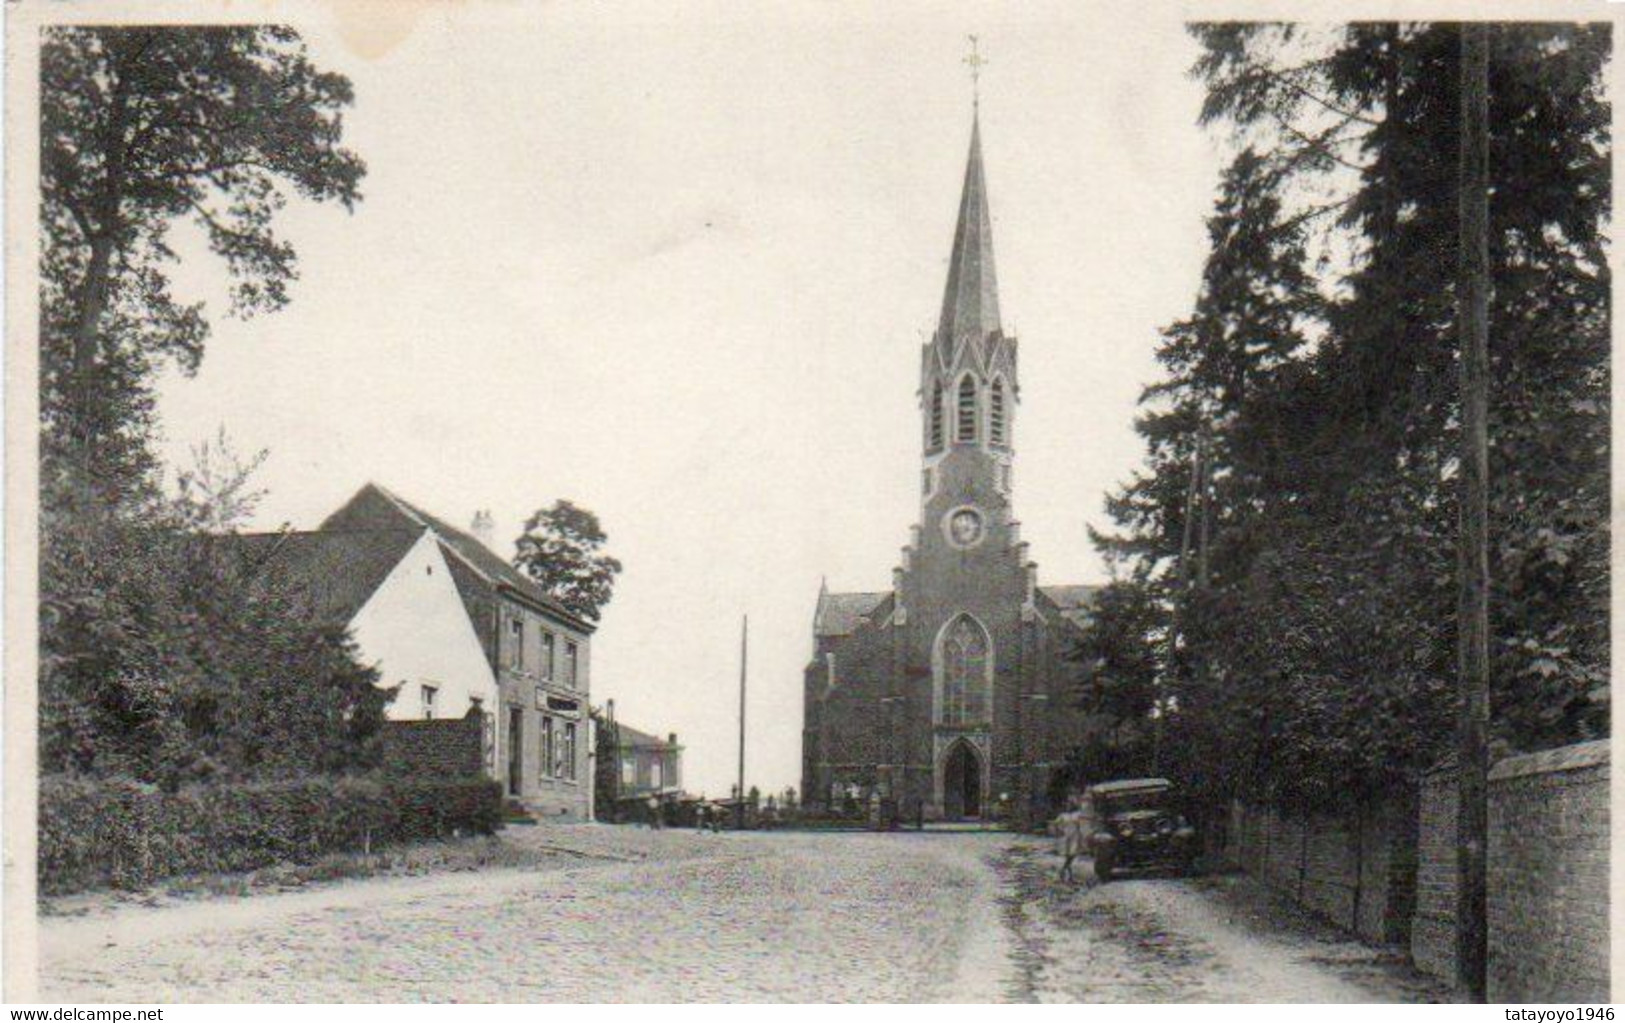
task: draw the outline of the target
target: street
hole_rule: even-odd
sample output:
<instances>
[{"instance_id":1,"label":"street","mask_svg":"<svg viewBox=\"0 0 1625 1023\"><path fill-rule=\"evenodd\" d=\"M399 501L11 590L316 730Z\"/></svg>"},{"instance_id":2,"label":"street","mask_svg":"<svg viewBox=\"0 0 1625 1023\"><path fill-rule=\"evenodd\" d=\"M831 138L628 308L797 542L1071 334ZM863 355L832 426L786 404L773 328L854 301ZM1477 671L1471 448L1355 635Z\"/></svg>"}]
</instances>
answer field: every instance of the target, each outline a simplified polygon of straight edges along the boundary
<instances>
[{"instance_id":1,"label":"street","mask_svg":"<svg viewBox=\"0 0 1625 1023\"><path fill-rule=\"evenodd\" d=\"M1048 842L1000 833L803 834L782 833L704 835L590 827L516 829L504 841L557 843L573 849L567 864L551 870L516 869L358 881L246 898L211 898L152 908L123 902L42 919L40 998L61 1002L294 1001L1413 1001L1434 995L1412 971L1387 956L1300 920L1278 919L1268 900L1242 879L1132 879L1092 888L1056 886Z\"/></svg>"}]
</instances>

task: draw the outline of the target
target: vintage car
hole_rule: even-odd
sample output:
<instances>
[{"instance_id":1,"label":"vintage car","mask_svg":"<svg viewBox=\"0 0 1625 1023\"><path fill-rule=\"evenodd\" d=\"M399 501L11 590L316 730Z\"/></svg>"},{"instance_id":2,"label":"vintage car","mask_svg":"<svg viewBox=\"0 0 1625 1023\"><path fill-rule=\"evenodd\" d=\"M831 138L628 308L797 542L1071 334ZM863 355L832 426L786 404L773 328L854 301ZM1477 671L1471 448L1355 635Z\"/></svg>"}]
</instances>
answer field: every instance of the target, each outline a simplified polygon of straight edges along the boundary
<instances>
[{"instance_id":1,"label":"vintage car","mask_svg":"<svg viewBox=\"0 0 1625 1023\"><path fill-rule=\"evenodd\" d=\"M1188 873L1200 849L1196 831L1178 811L1173 783L1157 778L1110 781L1090 788L1094 825L1088 844L1097 877L1105 882L1118 872L1131 869L1169 868Z\"/></svg>"}]
</instances>

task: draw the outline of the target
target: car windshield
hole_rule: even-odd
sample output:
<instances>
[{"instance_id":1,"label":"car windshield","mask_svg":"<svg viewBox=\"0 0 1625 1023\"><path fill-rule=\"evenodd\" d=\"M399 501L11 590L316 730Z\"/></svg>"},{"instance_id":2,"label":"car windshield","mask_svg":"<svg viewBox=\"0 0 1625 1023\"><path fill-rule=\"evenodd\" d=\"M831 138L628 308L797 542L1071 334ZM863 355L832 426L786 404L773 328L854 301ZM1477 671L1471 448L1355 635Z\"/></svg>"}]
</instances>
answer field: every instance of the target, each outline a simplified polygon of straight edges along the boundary
<instances>
[{"instance_id":1,"label":"car windshield","mask_svg":"<svg viewBox=\"0 0 1625 1023\"><path fill-rule=\"evenodd\" d=\"M1168 792L1164 790L1133 792L1108 797L1103 800L1103 811L1108 814L1117 814L1168 809Z\"/></svg>"}]
</instances>

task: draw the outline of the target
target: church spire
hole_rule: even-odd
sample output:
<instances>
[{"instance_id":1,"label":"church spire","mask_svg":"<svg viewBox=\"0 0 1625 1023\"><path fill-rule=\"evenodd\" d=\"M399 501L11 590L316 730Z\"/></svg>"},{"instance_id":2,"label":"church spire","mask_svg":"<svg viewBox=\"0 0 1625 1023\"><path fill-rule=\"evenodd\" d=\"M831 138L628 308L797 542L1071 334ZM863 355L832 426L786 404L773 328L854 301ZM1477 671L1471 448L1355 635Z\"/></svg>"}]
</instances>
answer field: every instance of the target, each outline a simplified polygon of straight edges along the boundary
<instances>
[{"instance_id":1,"label":"church spire","mask_svg":"<svg viewBox=\"0 0 1625 1023\"><path fill-rule=\"evenodd\" d=\"M984 338L1001 330L992 244L991 225L981 151L978 111L973 117L973 126L959 212L939 326L939 342L951 351L966 334Z\"/></svg>"}]
</instances>

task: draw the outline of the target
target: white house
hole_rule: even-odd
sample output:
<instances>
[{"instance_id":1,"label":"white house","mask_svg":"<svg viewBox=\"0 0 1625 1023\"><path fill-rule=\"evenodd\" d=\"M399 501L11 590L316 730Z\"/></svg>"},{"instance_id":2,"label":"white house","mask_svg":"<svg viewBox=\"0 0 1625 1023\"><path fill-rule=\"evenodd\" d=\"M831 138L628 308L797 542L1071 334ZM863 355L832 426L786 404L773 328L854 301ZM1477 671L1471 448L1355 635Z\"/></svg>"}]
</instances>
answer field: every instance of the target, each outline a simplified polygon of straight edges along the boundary
<instances>
[{"instance_id":1,"label":"white house","mask_svg":"<svg viewBox=\"0 0 1625 1023\"><path fill-rule=\"evenodd\" d=\"M589 706L591 624L570 612L477 538L425 512L375 484L368 484L315 530L245 535L239 541L255 569L303 593L322 616L349 629L364 662L379 669L379 686L399 688L386 713L391 722L460 717L477 707L485 719L485 771L503 783L507 794L543 816L585 820L591 816L593 780Z\"/></svg>"}]
</instances>

